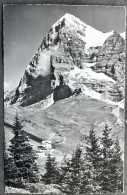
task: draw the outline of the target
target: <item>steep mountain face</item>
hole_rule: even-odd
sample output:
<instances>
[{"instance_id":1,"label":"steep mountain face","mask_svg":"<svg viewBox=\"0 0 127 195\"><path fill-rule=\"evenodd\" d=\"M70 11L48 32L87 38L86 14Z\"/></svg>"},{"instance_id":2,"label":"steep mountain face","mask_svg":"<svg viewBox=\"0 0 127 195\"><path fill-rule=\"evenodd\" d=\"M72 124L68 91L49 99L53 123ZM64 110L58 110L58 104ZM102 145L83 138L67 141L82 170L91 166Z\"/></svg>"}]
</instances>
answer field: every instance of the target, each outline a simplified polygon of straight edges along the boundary
<instances>
[{"instance_id":1,"label":"steep mountain face","mask_svg":"<svg viewBox=\"0 0 127 195\"><path fill-rule=\"evenodd\" d=\"M117 80L121 81L119 80L123 79L124 75L124 71L125 55L125 42L123 38L116 32L114 32L114 34L108 37L101 48L100 49L98 53L99 54L95 54L97 63L96 64L93 68L96 72L102 72L116 80Z\"/></svg>"},{"instance_id":2,"label":"steep mountain face","mask_svg":"<svg viewBox=\"0 0 127 195\"><path fill-rule=\"evenodd\" d=\"M125 48L125 42L123 38L117 33L113 31L109 33L103 33L89 26L84 23L79 19L69 14L65 14L62 18L52 26L48 33L45 37L37 52L29 64L26 69L23 77L20 81L19 85L15 91L9 99L9 96L6 96L5 101L6 103L13 104L17 103L23 106L27 106L43 100L48 96L54 93L54 101L66 98L72 95L76 89L80 88L83 93L88 94L87 91L89 90L93 90L91 94L95 93L102 98L107 98L114 101L118 101L122 100L124 96L123 92L124 74ZM61 85L60 77L64 77Z\"/></svg>"},{"instance_id":3,"label":"steep mountain face","mask_svg":"<svg viewBox=\"0 0 127 195\"><path fill-rule=\"evenodd\" d=\"M119 101L123 99L124 95L124 84L125 66L125 42L123 38L116 32L114 31L113 35L109 36L106 40L96 56L97 58L97 62L95 66L91 68L97 73L99 72L103 73L108 76L112 78L117 82L110 86L108 90L107 90L109 94L109 99L113 100L114 101Z\"/></svg>"}]
</instances>

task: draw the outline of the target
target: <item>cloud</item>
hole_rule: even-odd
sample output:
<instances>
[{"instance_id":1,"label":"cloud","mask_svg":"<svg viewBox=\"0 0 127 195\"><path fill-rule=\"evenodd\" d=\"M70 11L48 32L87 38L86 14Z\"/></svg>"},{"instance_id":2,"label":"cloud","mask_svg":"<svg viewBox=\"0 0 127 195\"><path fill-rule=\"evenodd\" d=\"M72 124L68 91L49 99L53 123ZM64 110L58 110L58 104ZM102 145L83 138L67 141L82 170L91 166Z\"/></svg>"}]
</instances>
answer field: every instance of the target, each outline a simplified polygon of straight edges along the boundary
<instances>
[{"instance_id":1,"label":"cloud","mask_svg":"<svg viewBox=\"0 0 127 195\"><path fill-rule=\"evenodd\" d=\"M10 90L12 86L12 82L4 82L4 91Z\"/></svg>"},{"instance_id":2,"label":"cloud","mask_svg":"<svg viewBox=\"0 0 127 195\"><path fill-rule=\"evenodd\" d=\"M49 51L47 51L44 53L45 52L41 53L38 66L37 66L36 70L36 74L39 75L46 76L50 74L50 58L51 52Z\"/></svg>"}]
</instances>

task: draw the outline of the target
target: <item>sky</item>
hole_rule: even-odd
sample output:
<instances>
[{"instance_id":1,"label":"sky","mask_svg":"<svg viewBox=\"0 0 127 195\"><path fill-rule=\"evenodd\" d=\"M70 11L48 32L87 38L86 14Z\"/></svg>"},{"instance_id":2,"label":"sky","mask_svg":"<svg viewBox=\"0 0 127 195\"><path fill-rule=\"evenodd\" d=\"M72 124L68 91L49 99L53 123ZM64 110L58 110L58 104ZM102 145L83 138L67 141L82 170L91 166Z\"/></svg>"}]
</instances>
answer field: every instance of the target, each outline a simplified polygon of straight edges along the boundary
<instances>
[{"instance_id":1,"label":"sky","mask_svg":"<svg viewBox=\"0 0 127 195\"><path fill-rule=\"evenodd\" d=\"M115 7L109 6L111 7L101 6L86 6L52 5L23 5L8 5L4 6L4 29L3 27L4 35L4 82L5 90L9 90L14 88L18 86L19 82L25 71L26 66L28 65L37 50L39 46L42 42L44 37L48 32L52 25L62 17L65 13L69 13L79 18L84 22L89 25L103 32L107 32L115 30L119 33L125 32L125 11L124 7Z\"/></svg>"}]
</instances>

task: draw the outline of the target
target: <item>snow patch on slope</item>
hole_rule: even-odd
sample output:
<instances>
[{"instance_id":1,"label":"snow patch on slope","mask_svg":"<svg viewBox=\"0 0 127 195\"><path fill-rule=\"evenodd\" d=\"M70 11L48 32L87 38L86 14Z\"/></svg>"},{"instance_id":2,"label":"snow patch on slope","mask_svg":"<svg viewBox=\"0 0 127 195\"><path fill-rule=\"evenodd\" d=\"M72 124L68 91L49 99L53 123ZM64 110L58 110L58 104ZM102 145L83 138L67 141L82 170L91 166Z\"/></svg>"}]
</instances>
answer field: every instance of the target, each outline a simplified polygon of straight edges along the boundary
<instances>
[{"instance_id":1,"label":"snow patch on slope","mask_svg":"<svg viewBox=\"0 0 127 195\"><path fill-rule=\"evenodd\" d=\"M44 100L38 102L27 107L30 108L35 108L41 110L43 110L51 106L54 102L53 97L53 93L50 95Z\"/></svg>"},{"instance_id":2,"label":"snow patch on slope","mask_svg":"<svg viewBox=\"0 0 127 195\"><path fill-rule=\"evenodd\" d=\"M105 102L109 104L118 106L120 108L124 109L124 100L123 100L119 102L115 102L110 100L103 97L103 94L101 94L97 92L92 89L89 88L81 82L80 81L81 79L85 79L90 82L92 81L95 82L108 82L115 83L117 82L103 73L97 73L91 70L91 68L78 69L80 68L76 67L76 65L74 69L70 71L69 79L69 83L68 84L70 88L74 90L75 88L75 84L78 83L79 83L79 87L81 87L82 93L87 96L100 101ZM89 67L88 63L87 66L88 67Z\"/></svg>"},{"instance_id":3,"label":"snow patch on slope","mask_svg":"<svg viewBox=\"0 0 127 195\"><path fill-rule=\"evenodd\" d=\"M104 99L100 93L93 91L95 90L90 89L87 87L83 85L83 89L82 87L83 91L83 94L87 95L87 96L100 101L103 102L104 102L111 105L118 106L118 108L124 109L124 101L123 100L119 102L115 102L107 99ZM122 123L121 123L122 125L124 124Z\"/></svg>"},{"instance_id":4,"label":"snow patch on slope","mask_svg":"<svg viewBox=\"0 0 127 195\"><path fill-rule=\"evenodd\" d=\"M70 79L73 78L78 78L76 79L83 78L90 80L105 81L106 81L110 82L115 83L115 82L116 81L111 78L107 76L103 73L97 73L91 70L91 68L88 68L80 69L77 67L74 68L74 69L70 71Z\"/></svg>"},{"instance_id":5,"label":"snow patch on slope","mask_svg":"<svg viewBox=\"0 0 127 195\"><path fill-rule=\"evenodd\" d=\"M102 33L102 32L95 29L89 26L87 26L85 34L85 37L81 37L81 35L80 34L80 38L82 38L83 41L86 42L86 49L89 49L91 47L102 46L104 42L107 38L113 34L113 31L106 33Z\"/></svg>"},{"instance_id":6,"label":"snow patch on slope","mask_svg":"<svg viewBox=\"0 0 127 195\"><path fill-rule=\"evenodd\" d=\"M125 35L126 37L125 32L124 32L120 34L125 40Z\"/></svg>"},{"instance_id":7,"label":"snow patch on slope","mask_svg":"<svg viewBox=\"0 0 127 195\"><path fill-rule=\"evenodd\" d=\"M102 100L101 95L101 94L94 91L94 90L87 88L84 84L83 89L83 93L88 96L98 100Z\"/></svg>"}]
</instances>

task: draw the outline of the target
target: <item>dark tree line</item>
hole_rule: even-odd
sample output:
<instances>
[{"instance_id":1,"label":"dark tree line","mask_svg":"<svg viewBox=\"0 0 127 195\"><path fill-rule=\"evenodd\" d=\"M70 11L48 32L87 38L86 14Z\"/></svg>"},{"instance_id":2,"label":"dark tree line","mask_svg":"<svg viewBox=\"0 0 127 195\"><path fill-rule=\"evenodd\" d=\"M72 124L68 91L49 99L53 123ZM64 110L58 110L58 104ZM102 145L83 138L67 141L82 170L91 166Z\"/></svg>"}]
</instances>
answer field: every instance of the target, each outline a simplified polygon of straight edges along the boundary
<instances>
[{"instance_id":1,"label":"dark tree line","mask_svg":"<svg viewBox=\"0 0 127 195\"><path fill-rule=\"evenodd\" d=\"M64 158L63 162L59 168L54 158L49 155L47 159L45 168L46 172L42 177L42 181L46 184L58 184L61 191L67 194L75 194L104 193L108 193L123 192L123 163L121 157L121 151L118 139L118 136L115 141L110 137L111 128L110 128L106 124L101 138L97 138L93 125L91 128L86 143L86 148L84 153L82 149L79 145L73 153L70 159Z\"/></svg>"},{"instance_id":2,"label":"dark tree line","mask_svg":"<svg viewBox=\"0 0 127 195\"><path fill-rule=\"evenodd\" d=\"M99 139L97 136L93 125L92 125L88 135L85 139L85 147L78 146L73 152L70 158L64 157L63 161L59 167L54 157L49 154L46 161L45 168L45 174L41 176L41 180L42 184L58 184L56 185L64 194L75 194L104 193L108 193L123 192L123 162L121 158L122 153L120 147L118 137L114 141L111 137L111 129L106 124L103 130L102 136ZM36 163L37 157L34 152L31 145L29 143L29 139L22 127L21 122L17 114L16 115L14 120L13 129L14 136L11 140L11 144L5 153L5 185L20 188L25 188L27 184L39 182L39 174L38 167Z\"/></svg>"}]
</instances>

